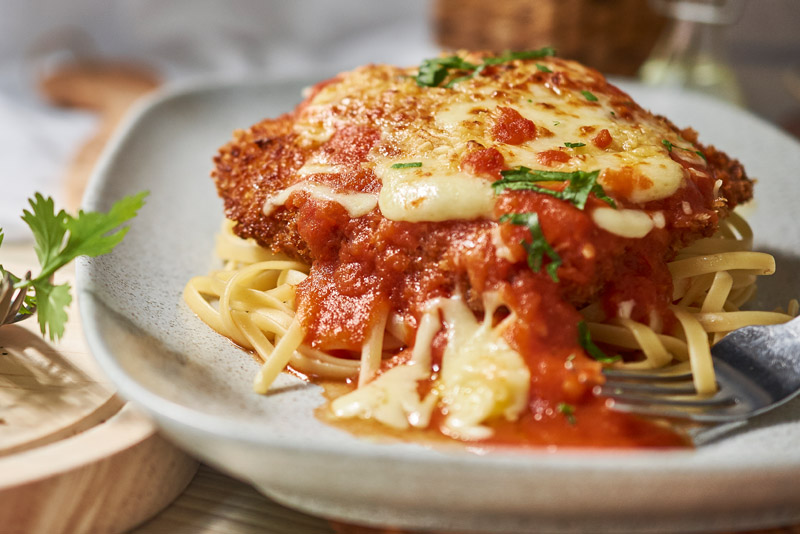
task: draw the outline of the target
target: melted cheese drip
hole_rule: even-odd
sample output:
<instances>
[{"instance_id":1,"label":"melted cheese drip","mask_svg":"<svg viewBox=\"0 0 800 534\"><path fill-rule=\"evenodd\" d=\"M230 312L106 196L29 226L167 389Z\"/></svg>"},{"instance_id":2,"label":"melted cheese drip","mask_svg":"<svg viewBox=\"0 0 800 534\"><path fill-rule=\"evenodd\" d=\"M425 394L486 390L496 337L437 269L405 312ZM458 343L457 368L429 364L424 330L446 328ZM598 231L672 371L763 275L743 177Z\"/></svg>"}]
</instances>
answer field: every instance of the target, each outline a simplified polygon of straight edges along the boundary
<instances>
[{"instance_id":1,"label":"melted cheese drip","mask_svg":"<svg viewBox=\"0 0 800 534\"><path fill-rule=\"evenodd\" d=\"M479 76L456 84L451 88L419 88L414 81L415 70L384 66L368 66L340 75L339 80L323 87L299 115L294 130L306 144L316 146L341 126L357 122L380 128L380 140L361 167L374 172L384 185L378 202L383 216L391 220L420 221L491 218L494 200L489 181L460 170L460 160L476 145L496 148L504 156L506 168L524 166L534 169L563 171L611 171L627 168L629 175L644 177L629 184L603 183L602 173L600 181L611 195L639 204L670 197L680 188L687 175L684 167L673 159L662 141L668 141L687 150L673 149L678 156L692 157L691 146L665 123L646 113L635 111L633 118L623 119L616 115L610 99L620 97L613 89L603 90L605 81L599 74L576 63L546 57L536 62L517 62L499 78ZM537 137L520 145L507 145L493 139L492 129L500 107L510 107L537 125ZM531 81L537 74L537 62L575 82L592 84L596 102L590 102L579 90L550 83ZM563 150L571 159L548 166L540 162L537 154L550 150ZM598 148L591 140L605 128L614 140L607 148ZM423 162L420 168L392 169L394 163ZM379 120L366 119L370 110L380 110ZM564 143L584 143L581 147L567 148Z\"/></svg>"},{"instance_id":2,"label":"melted cheese drip","mask_svg":"<svg viewBox=\"0 0 800 534\"><path fill-rule=\"evenodd\" d=\"M378 202L383 216L391 220L415 222L486 218L490 217L494 206L495 196L491 187L491 181L460 172L438 164L436 160L424 159L422 167L392 169L390 165L380 163L376 168L376 174L381 177L383 183Z\"/></svg>"},{"instance_id":3,"label":"melted cheese drip","mask_svg":"<svg viewBox=\"0 0 800 534\"><path fill-rule=\"evenodd\" d=\"M351 218L361 217L374 209L378 203L377 195L365 193L336 193L329 186L309 181L305 181L294 184L266 200L263 210L265 215L269 215L279 206L285 204L291 194L297 191L304 191L316 199L335 202L343 206Z\"/></svg>"},{"instance_id":4,"label":"melted cheese drip","mask_svg":"<svg viewBox=\"0 0 800 534\"><path fill-rule=\"evenodd\" d=\"M491 328L491 318L495 310L488 308L484 322L478 323L472 313L460 298L442 299L441 306L446 326L447 345L443 357L439 380L436 386L447 414L442 431L458 439L470 440L483 439L491 436L492 430L481 423L494 418L501 417L515 421L527 406L530 381L530 372L521 356L508 345L497 330Z\"/></svg>"},{"instance_id":5,"label":"melted cheese drip","mask_svg":"<svg viewBox=\"0 0 800 534\"><path fill-rule=\"evenodd\" d=\"M653 219L646 212L639 210L604 208L597 208L592 213L592 218L596 225L602 229L619 236L627 238L641 238L647 235L656 225Z\"/></svg>"},{"instance_id":6,"label":"melted cheese drip","mask_svg":"<svg viewBox=\"0 0 800 534\"><path fill-rule=\"evenodd\" d=\"M494 312L499 303L487 303L487 311L483 322L479 323L460 297L433 299L429 304L418 331L409 363L390 369L368 384L333 401L331 406L335 416L341 418L356 417L375 420L392 427L402 429L412 426L423 428L428 425L437 400L447 414L442 430L451 436L468 440L482 439L491 436L491 429L483 425L485 421L499 417L514 420L523 412L527 404L530 380L530 373L521 356L510 347L501 336L500 327L493 329L491 323ZM444 318L447 342L438 379L431 391L424 398L419 395L418 382L431 377L431 343L434 336L441 328L440 313Z\"/></svg>"},{"instance_id":7,"label":"melted cheese drip","mask_svg":"<svg viewBox=\"0 0 800 534\"><path fill-rule=\"evenodd\" d=\"M334 400L330 405L335 416L341 418L352 418L373 419L385 425L399 429L406 429L410 426L423 428L428 426L437 398L437 393L434 389L424 398L419 397L418 382L427 379L431 376L431 343L440 326L438 314L426 313L423 317L419 326L411 359L408 363L388 370L369 383L350 393Z\"/></svg>"}]
</instances>

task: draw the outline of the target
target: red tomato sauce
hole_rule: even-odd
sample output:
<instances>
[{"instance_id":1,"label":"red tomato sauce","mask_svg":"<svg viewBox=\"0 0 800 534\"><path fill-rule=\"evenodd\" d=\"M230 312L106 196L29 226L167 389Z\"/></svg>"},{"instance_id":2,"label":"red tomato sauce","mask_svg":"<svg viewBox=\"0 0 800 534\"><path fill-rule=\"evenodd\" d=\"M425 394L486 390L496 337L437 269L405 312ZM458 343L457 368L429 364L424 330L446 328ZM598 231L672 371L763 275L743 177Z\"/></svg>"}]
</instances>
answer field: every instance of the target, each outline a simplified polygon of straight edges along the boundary
<instances>
[{"instance_id":1,"label":"red tomato sauce","mask_svg":"<svg viewBox=\"0 0 800 534\"><path fill-rule=\"evenodd\" d=\"M566 163L572 158L565 150L547 150L537 153L537 160L542 164L548 166L552 166L558 163Z\"/></svg>"},{"instance_id":2,"label":"red tomato sauce","mask_svg":"<svg viewBox=\"0 0 800 534\"><path fill-rule=\"evenodd\" d=\"M469 152L461 159L461 170L477 176L481 176L494 179L501 179L500 171L504 169L505 163L503 155L495 148L480 148Z\"/></svg>"},{"instance_id":3,"label":"red tomato sauce","mask_svg":"<svg viewBox=\"0 0 800 534\"><path fill-rule=\"evenodd\" d=\"M489 423L495 433L486 445L626 447L686 446L684 437L652 422L611 411L592 389L603 382L600 364L586 355L578 340L579 308L598 298L611 317L623 300L636 300L631 318L648 323L654 314L667 326L674 320L668 308L672 288L669 273L661 259L670 254L667 230L656 228L648 239L625 239L599 229L590 218L591 210L607 204L591 196L584 211L548 195L527 191L507 191L496 198L495 220L505 213L537 212L543 236L561 258L557 284L544 269L534 273L524 260L526 252L521 243L531 239L529 228L504 222L499 229L502 240L520 260L512 262L499 256L490 235L497 223L492 221L456 221L412 223L386 220L376 211L352 220L342 206L298 192L291 196L286 206L298 210L297 230L315 259L310 277L297 287L298 313L308 334L306 339L314 348L357 356L379 311L392 310L414 330L430 298L461 295L480 317L482 293L499 290L509 311L520 317L504 334L510 345L521 355L531 371L529 407L517 422L498 420ZM334 136L328 143L344 153L330 157L353 169L326 179L339 187L346 187L349 174L375 142L372 131L349 129ZM488 178L498 178L505 161L495 148L482 148L468 152L461 163L463 169ZM661 203L687 202L698 210L706 203L706 185L682 188L681 193ZM442 331L433 341L434 371L441 361L445 339ZM386 362L386 369L405 359L405 352ZM446 414L436 414L430 426L435 430ZM669 218L669 225L679 224L679 218Z\"/></svg>"},{"instance_id":4,"label":"red tomato sauce","mask_svg":"<svg viewBox=\"0 0 800 534\"><path fill-rule=\"evenodd\" d=\"M494 140L498 142L514 145L519 145L527 141L535 139L537 135L537 129L533 121L525 118L519 112L512 108L500 106L497 108L498 114L491 131Z\"/></svg>"},{"instance_id":5,"label":"red tomato sauce","mask_svg":"<svg viewBox=\"0 0 800 534\"><path fill-rule=\"evenodd\" d=\"M592 140L593 144L599 148L605 149L612 144L613 139L610 133L607 129L602 129Z\"/></svg>"}]
</instances>

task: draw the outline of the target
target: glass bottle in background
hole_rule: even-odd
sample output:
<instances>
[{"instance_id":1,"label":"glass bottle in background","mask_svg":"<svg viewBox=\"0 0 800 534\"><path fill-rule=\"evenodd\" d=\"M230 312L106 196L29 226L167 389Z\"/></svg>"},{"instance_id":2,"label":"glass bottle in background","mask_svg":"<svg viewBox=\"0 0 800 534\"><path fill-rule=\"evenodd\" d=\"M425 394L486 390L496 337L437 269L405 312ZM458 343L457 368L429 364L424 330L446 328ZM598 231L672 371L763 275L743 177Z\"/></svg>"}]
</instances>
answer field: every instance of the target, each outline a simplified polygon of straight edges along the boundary
<instances>
[{"instance_id":1,"label":"glass bottle in background","mask_svg":"<svg viewBox=\"0 0 800 534\"><path fill-rule=\"evenodd\" d=\"M741 15L745 0L649 0L650 7L670 19L648 58L639 71L640 80L651 85L687 88L702 92L740 106L745 105L740 87L735 75L727 60L723 37L726 27L736 22Z\"/></svg>"}]
</instances>

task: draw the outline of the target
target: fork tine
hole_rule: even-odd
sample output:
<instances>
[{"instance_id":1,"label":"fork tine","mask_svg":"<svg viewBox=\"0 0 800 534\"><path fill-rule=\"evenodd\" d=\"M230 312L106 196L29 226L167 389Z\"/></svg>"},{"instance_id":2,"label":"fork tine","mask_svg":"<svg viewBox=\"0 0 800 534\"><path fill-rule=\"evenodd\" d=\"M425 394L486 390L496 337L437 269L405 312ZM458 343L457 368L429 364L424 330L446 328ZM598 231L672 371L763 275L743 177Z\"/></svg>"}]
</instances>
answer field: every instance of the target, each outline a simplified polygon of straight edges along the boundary
<instances>
[{"instance_id":1,"label":"fork tine","mask_svg":"<svg viewBox=\"0 0 800 534\"><path fill-rule=\"evenodd\" d=\"M691 373L676 373L674 368L668 371L659 370L603 369L607 382L593 391L607 398L607 405L614 410L652 417L690 420L703 423L733 423L766 412L798 396L800 390L800 317L781 325L745 327L732 332L711 348L712 360L719 390L714 396L704 397L687 393Z\"/></svg>"},{"instance_id":2,"label":"fork tine","mask_svg":"<svg viewBox=\"0 0 800 534\"><path fill-rule=\"evenodd\" d=\"M749 412L745 409L737 409L739 405L725 406L720 409L711 410L699 408L689 409L683 407L679 408L649 404L633 404L615 401L610 399L609 403L613 410L621 412L662 419L687 419L702 423L716 423L731 422L747 418Z\"/></svg>"},{"instance_id":3,"label":"fork tine","mask_svg":"<svg viewBox=\"0 0 800 534\"><path fill-rule=\"evenodd\" d=\"M673 372L665 371L661 369L647 370L630 370L609 368L603 370L603 374L608 378L616 380L645 381L650 381L655 380L667 382L687 381L692 379L691 371Z\"/></svg>"},{"instance_id":4,"label":"fork tine","mask_svg":"<svg viewBox=\"0 0 800 534\"><path fill-rule=\"evenodd\" d=\"M723 390L711 397L705 398L694 396L676 396L668 397L635 392L602 392L601 386L601 394L605 395L616 403L621 402L635 404L646 404L664 406L670 406L676 408L712 408L732 405L736 403L736 399Z\"/></svg>"},{"instance_id":5,"label":"fork tine","mask_svg":"<svg viewBox=\"0 0 800 534\"><path fill-rule=\"evenodd\" d=\"M638 392L659 395L688 395L697 394L694 385L692 381L679 383L671 382L608 380L599 388L598 393L602 395L611 396L629 392Z\"/></svg>"}]
</instances>

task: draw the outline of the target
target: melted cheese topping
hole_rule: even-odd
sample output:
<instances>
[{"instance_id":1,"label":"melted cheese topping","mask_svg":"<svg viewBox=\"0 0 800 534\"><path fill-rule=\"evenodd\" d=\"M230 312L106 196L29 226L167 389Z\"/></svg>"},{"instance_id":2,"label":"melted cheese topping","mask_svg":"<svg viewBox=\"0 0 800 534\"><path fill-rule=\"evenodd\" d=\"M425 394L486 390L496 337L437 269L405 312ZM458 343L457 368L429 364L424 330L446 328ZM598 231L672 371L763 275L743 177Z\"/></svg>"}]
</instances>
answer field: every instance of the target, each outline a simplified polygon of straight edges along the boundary
<instances>
[{"instance_id":1,"label":"melted cheese topping","mask_svg":"<svg viewBox=\"0 0 800 534\"><path fill-rule=\"evenodd\" d=\"M410 168L392 168L384 162L376 165L375 171L382 179L382 187L378 202L383 216L391 220L417 222L462 219L490 218L494 204L494 194L491 187L491 181L464 173L446 166L438 165L436 160L424 159L422 167Z\"/></svg>"},{"instance_id":2,"label":"melted cheese topping","mask_svg":"<svg viewBox=\"0 0 800 534\"><path fill-rule=\"evenodd\" d=\"M687 174L683 166L672 159L663 139L688 150L692 147L664 122L633 106L624 119L615 110L628 97L607 84L600 74L576 63L556 58L545 58L535 61L506 63L500 75L480 75L447 88L418 87L414 80L415 70L383 66L368 66L340 75L337 81L324 86L301 111L293 128L305 145L318 146L344 125L359 123L379 128L380 140L360 166L375 173L383 185L378 204L383 215L390 220L421 221L491 218L493 199L490 179L476 177L460 168L460 160L476 144L497 149L505 159L505 168L524 166L534 169L564 171L602 171L599 182L611 196L639 204L669 197L680 188ZM515 146L496 141L491 132L499 113L498 107L509 107L536 125L537 137ZM542 164L538 154L557 149L570 156L567 161ZM602 149L592 139L606 129L613 141ZM421 162L423 167L392 169L395 163ZM537 71L536 63L546 65L554 74L547 77ZM590 101L581 90L589 86L597 101ZM564 143L584 143L581 147L567 148ZM621 170L626 170L624 184L619 178Z\"/></svg>"},{"instance_id":3,"label":"melted cheese topping","mask_svg":"<svg viewBox=\"0 0 800 534\"><path fill-rule=\"evenodd\" d=\"M645 236L652 230L655 225L654 220L646 212L639 210L604 208L597 208L592 213L592 218L596 225L602 229L619 236L627 238L641 238Z\"/></svg>"},{"instance_id":4,"label":"melted cheese topping","mask_svg":"<svg viewBox=\"0 0 800 534\"><path fill-rule=\"evenodd\" d=\"M284 204L294 191L302 191L310 194L312 198L335 202L343 206L352 218L360 217L373 210L379 202L376 195L365 193L337 193L329 186L309 181L304 181L295 184L281 191L267 200L264 205L264 214L269 215L279 206Z\"/></svg>"},{"instance_id":5,"label":"melted cheese topping","mask_svg":"<svg viewBox=\"0 0 800 534\"><path fill-rule=\"evenodd\" d=\"M373 419L392 428L405 429L411 426L422 428L427 428L438 396L434 389L422 399L419 393L418 383L431 377L431 343L435 334L441 329L437 311L425 314L420 323L410 361L405 365L401 365L388 370L366 385L348 394L335 399L330 405L335 416L341 418L352 418Z\"/></svg>"},{"instance_id":6,"label":"melted cheese topping","mask_svg":"<svg viewBox=\"0 0 800 534\"><path fill-rule=\"evenodd\" d=\"M427 426L437 401L445 415L442 432L459 439L471 440L487 438L493 433L483 422L500 417L514 421L526 408L530 383L530 372L521 356L511 348L503 338L501 326L492 328L492 316L500 302L491 303L492 295L488 295L484 321L479 323L461 298L440 298L430 301L418 331L410 363L390 369L368 384L333 401L331 406L335 416L341 418L356 417L376 420L391 427L403 429L413 426L423 428ZM447 342L438 379L428 394L420 396L418 382L431 377L431 343L435 334L441 329L440 314L443 318Z\"/></svg>"},{"instance_id":7,"label":"melted cheese topping","mask_svg":"<svg viewBox=\"0 0 800 534\"><path fill-rule=\"evenodd\" d=\"M484 439L492 435L492 430L480 423L498 417L514 421L527 406L530 383L530 371L521 356L509 346L496 329L492 329L491 320L495 308L489 308L485 320L479 324L466 304L460 298L442 299L440 306L445 320L447 343L443 357L437 388L447 414L441 431L455 438L467 440Z\"/></svg>"}]
</instances>

